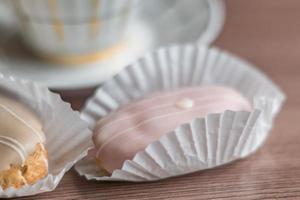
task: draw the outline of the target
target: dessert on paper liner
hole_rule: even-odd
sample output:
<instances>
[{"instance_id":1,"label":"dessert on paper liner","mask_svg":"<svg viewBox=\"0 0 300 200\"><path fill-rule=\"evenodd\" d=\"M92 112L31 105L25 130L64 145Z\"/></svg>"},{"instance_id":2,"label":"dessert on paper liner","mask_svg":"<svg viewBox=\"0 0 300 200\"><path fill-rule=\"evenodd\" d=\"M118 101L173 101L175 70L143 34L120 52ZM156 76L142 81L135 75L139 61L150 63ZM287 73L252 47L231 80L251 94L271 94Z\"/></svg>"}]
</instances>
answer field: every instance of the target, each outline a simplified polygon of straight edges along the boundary
<instances>
[{"instance_id":1,"label":"dessert on paper liner","mask_svg":"<svg viewBox=\"0 0 300 200\"><path fill-rule=\"evenodd\" d=\"M285 99L284 93L265 75L249 63L227 52L214 48L203 46L183 45L185 46L173 46L166 48L162 48L141 58L104 83L88 101L82 111L81 118L88 122L89 127L93 130L100 119L128 103L152 93L162 91L193 86L207 86L216 85L231 88L240 93L249 101L253 109L249 111L236 111L226 110L220 113L210 113L202 117L196 118L179 126L174 130L165 134L156 141L152 142L143 150L136 153L133 158L125 161L120 169L116 169L109 173L98 166L99 162L93 155L86 157L75 165L76 171L88 180L109 181L132 181L136 182L153 181L216 167L245 157L256 151L264 142L270 132L274 118L279 111ZM111 158L114 159L114 152L110 152Z\"/></svg>"},{"instance_id":2,"label":"dessert on paper liner","mask_svg":"<svg viewBox=\"0 0 300 200\"><path fill-rule=\"evenodd\" d=\"M7 197L15 197L32 195L54 190L66 172L79 160L86 156L88 151L92 147L91 138L91 132L88 127L87 123L80 119L79 113L73 111L68 103L63 102L59 95L51 92L45 87L26 80L19 80L11 76L0 74L0 90L1 94L0 103L1 120L7 120L6 124L1 121L2 131L0 135L0 143L1 153L6 152L1 159L9 162L0 164L2 168L10 165L11 168L0 172L0 198Z\"/></svg>"}]
</instances>

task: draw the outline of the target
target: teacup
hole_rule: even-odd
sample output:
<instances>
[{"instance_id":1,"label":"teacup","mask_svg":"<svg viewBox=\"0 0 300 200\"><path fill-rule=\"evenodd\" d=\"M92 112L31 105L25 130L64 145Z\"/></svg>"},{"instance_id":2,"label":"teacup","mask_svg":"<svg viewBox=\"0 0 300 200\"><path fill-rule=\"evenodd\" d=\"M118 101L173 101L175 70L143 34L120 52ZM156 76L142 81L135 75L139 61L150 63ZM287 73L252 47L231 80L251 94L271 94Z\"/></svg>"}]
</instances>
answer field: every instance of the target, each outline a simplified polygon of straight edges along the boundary
<instances>
[{"instance_id":1,"label":"teacup","mask_svg":"<svg viewBox=\"0 0 300 200\"><path fill-rule=\"evenodd\" d=\"M36 55L45 58L49 61L67 64L79 64L85 62L89 62L110 57L121 50L124 46L124 36L134 0L14 0L11 2L20 22L20 33L26 45L31 48Z\"/></svg>"}]
</instances>

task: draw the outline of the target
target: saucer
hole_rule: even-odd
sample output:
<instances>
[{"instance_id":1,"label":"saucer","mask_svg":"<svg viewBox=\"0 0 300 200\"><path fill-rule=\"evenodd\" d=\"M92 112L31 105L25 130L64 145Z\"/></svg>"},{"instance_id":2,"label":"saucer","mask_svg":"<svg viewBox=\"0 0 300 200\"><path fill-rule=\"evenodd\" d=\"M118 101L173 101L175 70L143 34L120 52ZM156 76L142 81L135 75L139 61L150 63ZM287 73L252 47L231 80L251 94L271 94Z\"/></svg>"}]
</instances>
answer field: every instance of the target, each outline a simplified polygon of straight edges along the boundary
<instances>
[{"instance_id":1,"label":"saucer","mask_svg":"<svg viewBox=\"0 0 300 200\"><path fill-rule=\"evenodd\" d=\"M4 73L12 75L26 79L30 79L41 83L53 89L64 90L70 90L88 88L98 85L102 82L118 72L137 58L149 51L157 48L161 46L167 46L176 43L198 42L198 43L210 45L220 32L223 25L225 11L223 1L217 0L154 0L150 1L139 1L129 23L124 40L126 44L123 49L107 59L78 66L71 66L59 64L50 64L29 54L27 49L22 47L22 43L17 37L13 30L10 34L4 34L6 38L0 40L0 71Z\"/></svg>"}]
</instances>

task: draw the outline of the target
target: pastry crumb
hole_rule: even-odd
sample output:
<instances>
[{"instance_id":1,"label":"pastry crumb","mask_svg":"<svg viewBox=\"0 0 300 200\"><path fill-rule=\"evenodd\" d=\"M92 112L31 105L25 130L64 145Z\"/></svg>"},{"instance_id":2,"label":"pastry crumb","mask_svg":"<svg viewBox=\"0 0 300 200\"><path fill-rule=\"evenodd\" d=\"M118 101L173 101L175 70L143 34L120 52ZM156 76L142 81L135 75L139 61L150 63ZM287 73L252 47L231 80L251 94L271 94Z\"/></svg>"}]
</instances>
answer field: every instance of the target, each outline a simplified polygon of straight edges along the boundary
<instances>
[{"instance_id":1,"label":"pastry crumb","mask_svg":"<svg viewBox=\"0 0 300 200\"><path fill-rule=\"evenodd\" d=\"M39 180L47 175L48 171L47 152L43 146L42 144L37 144L36 147L35 152L29 156L28 157L25 162L23 166L17 165L11 165L10 169L6 170L0 172L0 185L4 190L10 187L19 188L27 184L33 184Z\"/></svg>"}]
</instances>

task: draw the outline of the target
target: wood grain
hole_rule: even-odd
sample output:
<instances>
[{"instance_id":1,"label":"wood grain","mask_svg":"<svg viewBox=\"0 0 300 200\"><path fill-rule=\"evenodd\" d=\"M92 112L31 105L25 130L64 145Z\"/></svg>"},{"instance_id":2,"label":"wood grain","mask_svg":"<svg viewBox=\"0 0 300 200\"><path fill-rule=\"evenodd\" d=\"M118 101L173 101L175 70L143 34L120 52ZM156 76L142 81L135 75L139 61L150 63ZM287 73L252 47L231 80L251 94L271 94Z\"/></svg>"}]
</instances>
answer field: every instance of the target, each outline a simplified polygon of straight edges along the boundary
<instances>
[{"instance_id":1,"label":"wood grain","mask_svg":"<svg viewBox=\"0 0 300 200\"><path fill-rule=\"evenodd\" d=\"M38 195L21 199L134 199L234 199L300 199L300 92L299 88L300 84L300 1L294 0L251 0L227 0L227 16L225 26L220 36L215 43L216 46L226 49L245 58L258 66L276 82L289 96L283 110L277 119L271 135L264 146L257 152L248 158L220 168L204 171L181 177L174 178L158 182L138 184L126 183L113 183L89 182L79 176L72 170L66 174L63 180L55 191ZM72 97L68 94L62 92L66 100L72 103L73 108L79 109L88 94L77 93L76 97Z\"/></svg>"}]
</instances>

